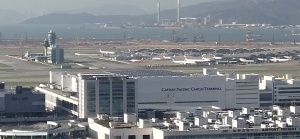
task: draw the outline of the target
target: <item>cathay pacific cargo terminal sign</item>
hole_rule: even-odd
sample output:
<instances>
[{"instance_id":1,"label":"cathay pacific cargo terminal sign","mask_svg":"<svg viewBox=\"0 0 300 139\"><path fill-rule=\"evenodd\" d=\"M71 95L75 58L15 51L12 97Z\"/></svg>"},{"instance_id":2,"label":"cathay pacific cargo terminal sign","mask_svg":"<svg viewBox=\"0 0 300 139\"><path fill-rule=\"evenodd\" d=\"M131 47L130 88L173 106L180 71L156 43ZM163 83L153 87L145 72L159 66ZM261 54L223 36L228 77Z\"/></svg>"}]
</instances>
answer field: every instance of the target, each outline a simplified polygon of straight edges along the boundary
<instances>
[{"instance_id":1,"label":"cathay pacific cargo terminal sign","mask_svg":"<svg viewBox=\"0 0 300 139\"><path fill-rule=\"evenodd\" d=\"M164 92L180 91L219 91L223 89L220 87L204 87L198 88L192 87L190 88L162 88L161 91Z\"/></svg>"}]
</instances>

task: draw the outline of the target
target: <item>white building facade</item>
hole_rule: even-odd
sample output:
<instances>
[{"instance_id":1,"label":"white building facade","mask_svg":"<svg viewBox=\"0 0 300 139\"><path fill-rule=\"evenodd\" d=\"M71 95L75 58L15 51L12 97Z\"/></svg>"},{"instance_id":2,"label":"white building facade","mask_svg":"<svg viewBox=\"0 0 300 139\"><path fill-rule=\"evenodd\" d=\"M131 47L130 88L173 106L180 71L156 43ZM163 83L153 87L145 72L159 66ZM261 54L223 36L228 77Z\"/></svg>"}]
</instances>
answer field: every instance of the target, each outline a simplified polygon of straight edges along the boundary
<instances>
[{"instance_id":1,"label":"white building facade","mask_svg":"<svg viewBox=\"0 0 300 139\"><path fill-rule=\"evenodd\" d=\"M264 95L269 97L268 98L272 97L272 104L281 105L281 106L290 105L296 105L300 104L300 80L292 79L291 75L289 75L287 74L286 76L281 78L277 78L273 76L265 76L261 79L260 84L260 90L266 94ZM262 95L261 98L263 98Z\"/></svg>"},{"instance_id":2,"label":"white building facade","mask_svg":"<svg viewBox=\"0 0 300 139\"><path fill-rule=\"evenodd\" d=\"M265 76L260 80L258 74L237 74L236 76L218 73L216 69L204 69L205 75L187 76L154 76L132 77L125 75L114 74L110 73L98 74L81 74L71 75L64 72L50 72L50 78L49 87L36 87L39 91L46 94L46 107L57 107L81 118L93 117L99 114L107 114L111 116L117 116L126 113L135 113L140 109L175 109L175 107L195 108L209 106L215 106L224 109L240 109L244 107L254 108L269 107L275 104L279 105L296 104L300 103L300 81L288 78L276 78L272 76Z\"/></svg>"},{"instance_id":3,"label":"white building facade","mask_svg":"<svg viewBox=\"0 0 300 139\"><path fill-rule=\"evenodd\" d=\"M136 101L135 84L134 80L127 77L128 76L116 75L96 75L78 74L78 93L79 109L78 107L79 113L79 117L86 117L95 116L98 114L107 114L111 116L120 116L124 113L136 113L137 111Z\"/></svg>"},{"instance_id":4,"label":"white building facade","mask_svg":"<svg viewBox=\"0 0 300 139\"><path fill-rule=\"evenodd\" d=\"M179 76L177 77L142 77L136 79L137 87L136 89L138 93L138 102L139 106L143 107L143 105L156 105L179 106L190 106L194 107L201 106L218 106L225 109L226 100L224 99L226 91L225 90L225 86L226 84L224 76L191 76L183 77Z\"/></svg>"},{"instance_id":5,"label":"white building facade","mask_svg":"<svg viewBox=\"0 0 300 139\"><path fill-rule=\"evenodd\" d=\"M120 116L124 113L137 113L137 105L136 98L135 83L134 79L130 78L126 76L113 74L84 74L70 75L64 72L50 72L50 88L46 87L36 87L36 90L42 93L46 94L46 107L52 109L57 109L58 112L66 112L70 114L74 115L80 118L94 117L98 114L106 114L110 116Z\"/></svg>"},{"instance_id":6,"label":"white building facade","mask_svg":"<svg viewBox=\"0 0 300 139\"><path fill-rule=\"evenodd\" d=\"M48 87L36 87L39 91L46 94L46 107L53 109L55 107L81 118L93 117L99 114L107 114L110 116L117 116L126 113L136 113L138 109L151 109L160 108L175 109L175 107L182 107L189 108L194 107L215 106L224 109L240 109L243 107L248 107L259 108L259 82L258 75L254 74L243 74L236 77L229 77L223 74L219 74L216 69L206 69L205 75L189 76L160 76L130 77L126 75L122 75L109 73L99 74L83 74L71 75L65 72L60 71L50 72L50 81Z\"/></svg>"},{"instance_id":7,"label":"white building facade","mask_svg":"<svg viewBox=\"0 0 300 139\"><path fill-rule=\"evenodd\" d=\"M226 91L225 89L226 95L226 109L239 109L243 107L250 107L259 108L259 78L257 74L237 74L237 78L227 78L226 85Z\"/></svg>"},{"instance_id":8,"label":"white building facade","mask_svg":"<svg viewBox=\"0 0 300 139\"><path fill-rule=\"evenodd\" d=\"M178 106L196 107L211 106L216 106L222 109L240 109L243 107L248 107L259 108L260 106L259 100L260 95L259 88L259 74L237 74L237 77L218 73L217 69L204 69L203 70L204 76L186 76L160 77L141 77L136 79L137 88L138 96L138 100L139 108L150 108L155 105L164 105L170 108Z\"/></svg>"}]
</instances>

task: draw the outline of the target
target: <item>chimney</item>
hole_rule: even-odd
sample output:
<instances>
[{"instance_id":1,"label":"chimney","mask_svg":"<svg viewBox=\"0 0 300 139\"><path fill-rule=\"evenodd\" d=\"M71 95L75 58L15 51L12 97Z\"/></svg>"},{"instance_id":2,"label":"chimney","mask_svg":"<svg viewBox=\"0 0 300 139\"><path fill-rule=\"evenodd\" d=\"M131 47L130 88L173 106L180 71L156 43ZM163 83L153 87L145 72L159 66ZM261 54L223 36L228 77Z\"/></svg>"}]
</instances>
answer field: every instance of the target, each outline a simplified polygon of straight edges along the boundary
<instances>
[{"instance_id":1,"label":"chimney","mask_svg":"<svg viewBox=\"0 0 300 139\"><path fill-rule=\"evenodd\" d=\"M178 0L178 4L177 7L178 5L177 10L177 22L180 22L180 11L181 5L180 4L180 0Z\"/></svg>"},{"instance_id":2,"label":"chimney","mask_svg":"<svg viewBox=\"0 0 300 139\"><path fill-rule=\"evenodd\" d=\"M160 22L160 2L158 2L157 5L157 24L161 23Z\"/></svg>"}]
</instances>

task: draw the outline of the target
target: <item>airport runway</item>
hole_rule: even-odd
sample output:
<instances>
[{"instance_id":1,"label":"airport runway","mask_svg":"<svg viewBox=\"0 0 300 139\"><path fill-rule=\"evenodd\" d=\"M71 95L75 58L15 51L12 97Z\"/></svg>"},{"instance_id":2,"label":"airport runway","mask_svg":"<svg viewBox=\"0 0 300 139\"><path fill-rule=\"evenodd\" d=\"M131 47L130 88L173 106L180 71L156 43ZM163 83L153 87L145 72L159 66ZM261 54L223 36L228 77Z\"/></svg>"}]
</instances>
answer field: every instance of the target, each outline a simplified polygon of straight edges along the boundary
<instances>
[{"instance_id":1,"label":"airport runway","mask_svg":"<svg viewBox=\"0 0 300 139\"><path fill-rule=\"evenodd\" d=\"M79 51L83 53L99 53L99 48L103 48L106 50L114 50L118 51L121 46L88 46L69 47L65 46L65 59L71 61L85 65L85 68L78 66L72 65L73 69L60 69L59 66L45 66L35 63L33 64L26 61L21 60L5 56L5 54L13 54L17 55L21 52L18 47L12 48L0 48L0 62L11 67L0 67L0 81L10 82L11 86L14 82L17 86L18 83L47 83L49 80L49 70L62 70L67 71L70 73L95 73L104 72L105 70L124 69L164 69L174 71L181 71L187 73L201 73L203 67L219 68L224 71L250 72L257 73L267 73L279 75L288 73L295 74L300 77L298 70L299 65L298 61L287 63L261 64L245 65L215 66L187 66L165 67L160 65L177 65L171 61L173 60L164 60L160 61L150 60L146 60L143 62L132 63L126 64L102 60L100 56L76 56L74 53ZM276 48L275 51L271 51L263 52L262 53L276 52L290 50L300 50L299 46L293 46L285 47L281 46L274 45L276 46L263 46L263 48ZM136 49L145 47L146 48L162 48L163 46L155 45L157 46L130 46L122 47L123 50L130 49L134 50ZM26 49L22 50L23 52L28 51L43 53L43 47L32 47L34 48L27 47ZM196 47L200 47L201 46L190 45L186 46L178 45L174 45L172 46L168 46L168 49L173 48L177 48L179 47L184 49ZM258 54L262 52L257 53L252 53L232 55L226 55L226 57L240 57L249 56L253 54ZM184 60L184 58L181 54L180 56L176 56L175 60ZM248 48L248 46L234 46L241 48L243 47ZM258 46L251 46L252 49ZM93 67L93 70L86 68ZM211 48L216 48L215 46L211 46ZM149 67L150 64L154 67ZM272 69L279 69L276 71Z\"/></svg>"}]
</instances>

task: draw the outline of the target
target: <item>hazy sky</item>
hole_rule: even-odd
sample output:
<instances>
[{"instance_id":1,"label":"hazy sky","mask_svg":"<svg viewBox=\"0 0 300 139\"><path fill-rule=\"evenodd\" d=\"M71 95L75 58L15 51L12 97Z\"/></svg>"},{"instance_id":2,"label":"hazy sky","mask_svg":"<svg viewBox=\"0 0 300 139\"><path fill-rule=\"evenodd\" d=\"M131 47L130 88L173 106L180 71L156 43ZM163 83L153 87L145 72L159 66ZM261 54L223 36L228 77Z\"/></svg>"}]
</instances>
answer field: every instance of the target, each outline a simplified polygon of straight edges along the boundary
<instances>
[{"instance_id":1,"label":"hazy sky","mask_svg":"<svg viewBox=\"0 0 300 139\"><path fill-rule=\"evenodd\" d=\"M155 11L157 2L161 2L161 8L164 9L171 9L176 7L177 0L0 0L1 1L0 8L1 9L11 9L20 12L27 13L31 12L36 13L46 12L59 11L67 11L73 9L88 7L99 7L104 6L110 4L122 4L133 5L145 10L146 11L151 12ZM198 3L202 1L208 1L206 0L181 0L182 6L185 6Z\"/></svg>"}]
</instances>

